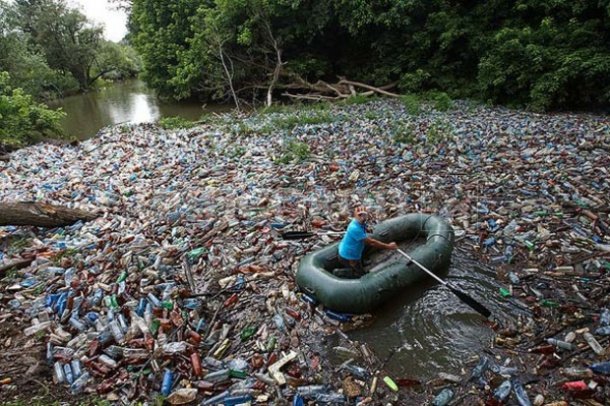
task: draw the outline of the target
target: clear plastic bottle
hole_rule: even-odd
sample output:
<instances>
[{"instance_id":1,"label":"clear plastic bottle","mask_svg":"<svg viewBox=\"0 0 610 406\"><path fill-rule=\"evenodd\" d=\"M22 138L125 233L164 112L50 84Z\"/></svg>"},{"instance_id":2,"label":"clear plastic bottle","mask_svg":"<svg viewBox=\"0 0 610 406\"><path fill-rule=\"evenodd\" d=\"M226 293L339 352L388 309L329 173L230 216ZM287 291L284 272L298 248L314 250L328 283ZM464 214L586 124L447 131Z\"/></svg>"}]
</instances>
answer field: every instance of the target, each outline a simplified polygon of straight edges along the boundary
<instances>
[{"instance_id":1,"label":"clear plastic bottle","mask_svg":"<svg viewBox=\"0 0 610 406\"><path fill-rule=\"evenodd\" d=\"M82 393L83 391L90 379L90 376L88 372L84 372L70 387L71 392L75 395L78 394Z\"/></svg>"},{"instance_id":2,"label":"clear plastic bottle","mask_svg":"<svg viewBox=\"0 0 610 406\"><path fill-rule=\"evenodd\" d=\"M586 341L594 352L599 355L603 353L605 351L604 350L599 343L593 336L590 332L586 332L582 334Z\"/></svg>"},{"instance_id":3,"label":"clear plastic bottle","mask_svg":"<svg viewBox=\"0 0 610 406\"><path fill-rule=\"evenodd\" d=\"M520 406L531 406L531 401L530 401L526 391L522 384L519 380L515 379L512 383L513 383L513 387L515 395L517 401Z\"/></svg>"},{"instance_id":4,"label":"clear plastic bottle","mask_svg":"<svg viewBox=\"0 0 610 406\"><path fill-rule=\"evenodd\" d=\"M569 350L575 350L576 348L577 347L573 344L563 341L552 338L548 338L546 341L550 344L562 349Z\"/></svg>"},{"instance_id":5,"label":"clear plastic bottle","mask_svg":"<svg viewBox=\"0 0 610 406\"><path fill-rule=\"evenodd\" d=\"M505 380L494 392L493 396L495 400L501 403L505 402L508 397L509 396L512 389L512 384L510 380Z\"/></svg>"},{"instance_id":6,"label":"clear plastic bottle","mask_svg":"<svg viewBox=\"0 0 610 406\"><path fill-rule=\"evenodd\" d=\"M445 388L440 392L438 393L432 402L432 406L445 406L449 404L452 399L454 395L454 391L449 388Z\"/></svg>"}]
</instances>

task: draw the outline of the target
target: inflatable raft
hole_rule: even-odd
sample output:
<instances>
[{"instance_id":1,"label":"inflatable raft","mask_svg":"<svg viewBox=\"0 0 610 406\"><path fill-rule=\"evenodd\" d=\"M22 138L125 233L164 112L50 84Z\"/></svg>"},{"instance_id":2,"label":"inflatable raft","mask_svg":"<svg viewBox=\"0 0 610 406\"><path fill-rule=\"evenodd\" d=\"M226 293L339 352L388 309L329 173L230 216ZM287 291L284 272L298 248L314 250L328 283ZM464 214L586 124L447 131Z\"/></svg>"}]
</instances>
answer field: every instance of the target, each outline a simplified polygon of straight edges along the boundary
<instances>
[{"instance_id":1,"label":"inflatable raft","mask_svg":"<svg viewBox=\"0 0 610 406\"><path fill-rule=\"evenodd\" d=\"M326 307L336 311L355 314L367 313L408 286L427 277L427 274L416 265L403 258L395 259L376 265L372 271L357 279L345 279L334 275L332 271L343 266L338 262L338 242L304 257L300 263L296 276L297 283L301 290L316 299ZM439 217L430 215L414 213L388 220L379 224L370 236L384 242L398 242L412 240L418 237L425 237L425 242L411 249L408 254L415 260L437 274L448 268L453 247L454 235L451 225ZM371 254L374 250L366 248L364 258Z\"/></svg>"}]
</instances>

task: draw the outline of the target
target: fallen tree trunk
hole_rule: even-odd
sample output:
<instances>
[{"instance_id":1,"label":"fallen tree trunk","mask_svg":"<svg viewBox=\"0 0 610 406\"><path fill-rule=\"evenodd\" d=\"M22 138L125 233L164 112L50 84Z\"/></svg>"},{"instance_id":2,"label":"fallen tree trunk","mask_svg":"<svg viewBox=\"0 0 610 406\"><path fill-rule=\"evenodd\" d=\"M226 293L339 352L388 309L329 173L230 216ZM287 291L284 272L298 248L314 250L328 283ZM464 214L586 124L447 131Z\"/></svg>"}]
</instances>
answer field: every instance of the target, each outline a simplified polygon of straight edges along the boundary
<instances>
[{"instance_id":1,"label":"fallen tree trunk","mask_svg":"<svg viewBox=\"0 0 610 406\"><path fill-rule=\"evenodd\" d=\"M0 266L0 277L4 276L4 273L9 270L14 269L16 270L24 268L30 265L34 260L34 258L29 258L31 259L21 259L10 262L4 265Z\"/></svg>"},{"instance_id":2,"label":"fallen tree trunk","mask_svg":"<svg viewBox=\"0 0 610 406\"><path fill-rule=\"evenodd\" d=\"M98 214L76 209L42 203L20 202L6 202L0 204L0 226L13 225L13 226L26 225L51 228L70 225L80 220L87 221L97 218Z\"/></svg>"}]
</instances>

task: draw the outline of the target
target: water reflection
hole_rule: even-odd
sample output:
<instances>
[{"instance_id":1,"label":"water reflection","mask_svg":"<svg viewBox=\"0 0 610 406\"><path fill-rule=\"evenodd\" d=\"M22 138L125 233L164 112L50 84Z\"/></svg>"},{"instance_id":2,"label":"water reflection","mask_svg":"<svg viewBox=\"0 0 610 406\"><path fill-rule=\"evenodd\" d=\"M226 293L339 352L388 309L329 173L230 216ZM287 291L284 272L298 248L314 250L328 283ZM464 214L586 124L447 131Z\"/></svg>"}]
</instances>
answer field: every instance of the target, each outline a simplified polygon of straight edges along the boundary
<instances>
[{"instance_id":1,"label":"water reflection","mask_svg":"<svg viewBox=\"0 0 610 406\"><path fill-rule=\"evenodd\" d=\"M65 132L80 139L84 139L95 135L99 129L109 125L127 122L133 122L138 123L155 121L162 117L171 116L179 116L191 120L198 120L205 111L229 111L230 106L217 105L204 107L198 102L162 102L155 95L144 83L138 80L132 80L110 86L99 91L69 97L50 104L53 108L61 107L67 114L62 123Z\"/></svg>"}]
</instances>

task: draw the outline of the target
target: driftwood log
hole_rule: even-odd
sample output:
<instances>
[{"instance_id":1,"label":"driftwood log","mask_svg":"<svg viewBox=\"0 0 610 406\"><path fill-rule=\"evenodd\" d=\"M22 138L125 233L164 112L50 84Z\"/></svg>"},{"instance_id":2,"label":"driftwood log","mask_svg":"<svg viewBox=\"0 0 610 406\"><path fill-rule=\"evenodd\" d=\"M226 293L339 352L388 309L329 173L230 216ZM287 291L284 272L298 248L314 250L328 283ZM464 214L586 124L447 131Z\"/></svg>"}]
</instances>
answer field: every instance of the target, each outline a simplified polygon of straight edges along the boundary
<instances>
[{"instance_id":1,"label":"driftwood log","mask_svg":"<svg viewBox=\"0 0 610 406\"><path fill-rule=\"evenodd\" d=\"M4 202L0 204L0 226L8 226L6 225L19 226L25 225L51 228L56 227L68 226L80 220L87 221L97 218L99 214L76 209L42 203L24 202Z\"/></svg>"}]
</instances>

